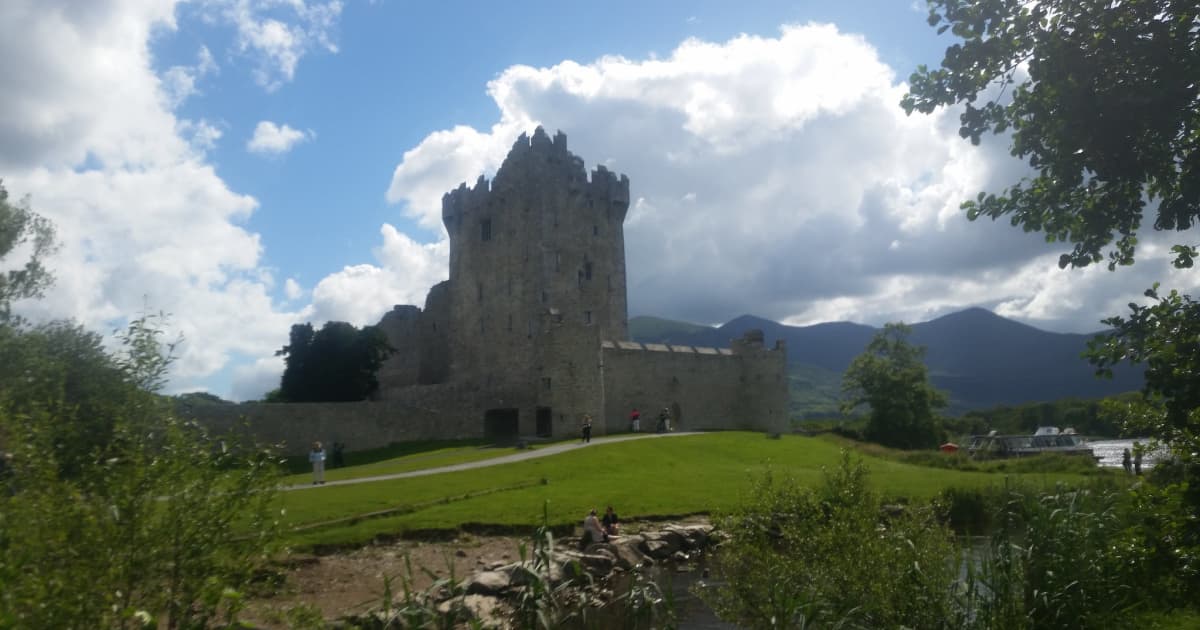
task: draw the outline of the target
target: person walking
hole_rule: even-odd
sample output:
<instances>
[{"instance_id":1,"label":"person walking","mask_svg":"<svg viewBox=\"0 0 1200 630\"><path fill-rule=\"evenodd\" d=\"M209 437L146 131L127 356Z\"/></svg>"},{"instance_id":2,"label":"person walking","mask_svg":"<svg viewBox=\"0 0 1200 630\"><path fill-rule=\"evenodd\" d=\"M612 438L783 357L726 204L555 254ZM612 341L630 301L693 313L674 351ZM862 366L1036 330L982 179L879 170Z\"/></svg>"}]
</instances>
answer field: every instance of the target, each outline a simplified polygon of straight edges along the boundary
<instances>
[{"instance_id":1,"label":"person walking","mask_svg":"<svg viewBox=\"0 0 1200 630\"><path fill-rule=\"evenodd\" d=\"M583 418L581 442L586 443L590 443L592 427L592 419L590 414L585 414Z\"/></svg>"},{"instance_id":2,"label":"person walking","mask_svg":"<svg viewBox=\"0 0 1200 630\"><path fill-rule=\"evenodd\" d=\"M309 454L309 460L313 468L313 485L320 485L325 483L324 478L324 469L326 456L320 441L316 441L312 443L312 448Z\"/></svg>"}]
</instances>

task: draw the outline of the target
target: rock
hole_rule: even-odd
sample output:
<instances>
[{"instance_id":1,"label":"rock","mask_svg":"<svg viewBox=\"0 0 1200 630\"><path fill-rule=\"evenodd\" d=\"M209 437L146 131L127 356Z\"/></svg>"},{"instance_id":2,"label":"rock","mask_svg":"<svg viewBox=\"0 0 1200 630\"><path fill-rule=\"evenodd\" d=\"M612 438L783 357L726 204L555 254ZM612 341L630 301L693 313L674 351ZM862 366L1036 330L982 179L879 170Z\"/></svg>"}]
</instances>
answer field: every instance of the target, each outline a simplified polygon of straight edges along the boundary
<instances>
[{"instance_id":1,"label":"rock","mask_svg":"<svg viewBox=\"0 0 1200 630\"><path fill-rule=\"evenodd\" d=\"M450 612L453 608L458 607L472 620L477 621L482 628L495 628L504 627L510 609L500 600L494 597L482 595L467 595L460 599L457 598L443 602L438 606L438 611L444 615Z\"/></svg>"},{"instance_id":2,"label":"rock","mask_svg":"<svg viewBox=\"0 0 1200 630\"><path fill-rule=\"evenodd\" d=\"M513 582L512 576L502 571L484 571L473 576L468 583L466 590L468 594L490 595L495 595L499 594L508 588Z\"/></svg>"},{"instance_id":3,"label":"rock","mask_svg":"<svg viewBox=\"0 0 1200 630\"><path fill-rule=\"evenodd\" d=\"M672 560L678 563L687 563L690 559L688 554L682 551L676 551L671 557Z\"/></svg>"},{"instance_id":4,"label":"rock","mask_svg":"<svg viewBox=\"0 0 1200 630\"><path fill-rule=\"evenodd\" d=\"M597 577L608 575L616 564L616 555L605 549L592 549L604 543L598 543L591 546L586 553L567 554L561 563L566 574L566 567L572 565L577 562L592 575Z\"/></svg>"},{"instance_id":5,"label":"rock","mask_svg":"<svg viewBox=\"0 0 1200 630\"><path fill-rule=\"evenodd\" d=\"M667 559L675 550L667 541L659 540L652 540L648 539L641 544L640 550L653 559Z\"/></svg>"},{"instance_id":6,"label":"rock","mask_svg":"<svg viewBox=\"0 0 1200 630\"><path fill-rule=\"evenodd\" d=\"M467 552L464 550L460 549L455 552L456 557L464 558L468 556Z\"/></svg>"}]
</instances>

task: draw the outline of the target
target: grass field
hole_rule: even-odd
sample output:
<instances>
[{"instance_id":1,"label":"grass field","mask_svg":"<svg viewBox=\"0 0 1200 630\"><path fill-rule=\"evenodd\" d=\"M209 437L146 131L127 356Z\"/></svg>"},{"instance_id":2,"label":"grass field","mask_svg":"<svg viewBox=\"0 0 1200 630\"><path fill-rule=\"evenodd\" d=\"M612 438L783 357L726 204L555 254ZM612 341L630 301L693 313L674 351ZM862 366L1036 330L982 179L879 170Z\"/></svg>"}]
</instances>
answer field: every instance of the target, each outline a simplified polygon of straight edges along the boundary
<instances>
[{"instance_id":1,"label":"grass field","mask_svg":"<svg viewBox=\"0 0 1200 630\"><path fill-rule=\"evenodd\" d=\"M768 470L803 484L820 483L822 468L837 464L843 445L825 439L790 436L772 440L759 433L726 432L595 445L528 461L465 471L344 486L320 487L283 493L280 499L285 527L308 527L290 534L289 540L296 545L357 544L377 536L453 530L466 526L480 529L517 530L539 524L546 504L551 525L566 526L579 522L589 508L611 505L626 519L718 512L735 506L750 487L750 480ZM918 466L862 453L876 488L885 495L918 499L932 497L946 487L973 487L1004 482L1005 475ZM1084 480L1083 475L1040 473L1013 476L1034 484ZM430 466L468 455L453 448L423 461ZM395 515L345 522L347 518L385 510L398 510ZM346 475L359 476L357 468L373 468L372 475L394 464L381 462L369 466L343 469ZM411 460L394 463L401 468L421 463ZM318 527L312 525L339 519L344 522Z\"/></svg>"}]
</instances>

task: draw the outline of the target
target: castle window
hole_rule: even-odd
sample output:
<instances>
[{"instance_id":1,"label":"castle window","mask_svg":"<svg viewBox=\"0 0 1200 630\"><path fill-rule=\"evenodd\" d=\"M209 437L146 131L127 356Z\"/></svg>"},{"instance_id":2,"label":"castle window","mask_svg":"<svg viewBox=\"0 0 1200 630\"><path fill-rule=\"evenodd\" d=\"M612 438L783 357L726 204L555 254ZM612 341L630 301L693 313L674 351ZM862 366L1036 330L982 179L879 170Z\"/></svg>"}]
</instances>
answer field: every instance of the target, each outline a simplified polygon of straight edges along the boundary
<instances>
[{"instance_id":1,"label":"castle window","mask_svg":"<svg viewBox=\"0 0 1200 630\"><path fill-rule=\"evenodd\" d=\"M593 236L598 236L598 225L593 225Z\"/></svg>"},{"instance_id":2,"label":"castle window","mask_svg":"<svg viewBox=\"0 0 1200 630\"><path fill-rule=\"evenodd\" d=\"M584 323L589 325L593 323L592 315L592 311L583 311L583 317Z\"/></svg>"},{"instance_id":3,"label":"castle window","mask_svg":"<svg viewBox=\"0 0 1200 630\"><path fill-rule=\"evenodd\" d=\"M577 282L578 288L582 289L584 284L584 273L582 269L577 272Z\"/></svg>"},{"instance_id":4,"label":"castle window","mask_svg":"<svg viewBox=\"0 0 1200 630\"><path fill-rule=\"evenodd\" d=\"M587 205L589 209L594 208L594 203L593 199L589 198L587 201Z\"/></svg>"},{"instance_id":5,"label":"castle window","mask_svg":"<svg viewBox=\"0 0 1200 630\"><path fill-rule=\"evenodd\" d=\"M527 321L527 337L532 338L533 335L534 323L532 319Z\"/></svg>"},{"instance_id":6,"label":"castle window","mask_svg":"<svg viewBox=\"0 0 1200 630\"><path fill-rule=\"evenodd\" d=\"M510 333L513 329L513 318L511 314L509 314L507 320L507 329Z\"/></svg>"},{"instance_id":7,"label":"castle window","mask_svg":"<svg viewBox=\"0 0 1200 630\"><path fill-rule=\"evenodd\" d=\"M480 301L484 300L483 299L483 284L478 282L477 287L477 299Z\"/></svg>"},{"instance_id":8,"label":"castle window","mask_svg":"<svg viewBox=\"0 0 1200 630\"><path fill-rule=\"evenodd\" d=\"M485 333L485 320L481 318L480 321L480 334Z\"/></svg>"},{"instance_id":9,"label":"castle window","mask_svg":"<svg viewBox=\"0 0 1200 630\"><path fill-rule=\"evenodd\" d=\"M561 267L561 253L557 252L555 254L555 272L560 271Z\"/></svg>"},{"instance_id":10,"label":"castle window","mask_svg":"<svg viewBox=\"0 0 1200 630\"><path fill-rule=\"evenodd\" d=\"M584 280L591 280L593 275L593 266L591 261L585 261L584 266Z\"/></svg>"},{"instance_id":11,"label":"castle window","mask_svg":"<svg viewBox=\"0 0 1200 630\"><path fill-rule=\"evenodd\" d=\"M542 382L545 390L550 390L552 385L551 377L542 377Z\"/></svg>"},{"instance_id":12,"label":"castle window","mask_svg":"<svg viewBox=\"0 0 1200 630\"><path fill-rule=\"evenodd\" d=\"M548 302L548 295L547 291L543 290L541 293L541 302L544 304Z\"/></svg>"},{"instance_id":13,"label":"castle window","mask_svg":"<svg viewBox=\"0 0 1200 630\"><path fill-rule=\"evenodd\" d=\"M490 241L492 236L492 223L490 218L480 220L481 236L481 241Z\"/></svg>"}]
</instances>

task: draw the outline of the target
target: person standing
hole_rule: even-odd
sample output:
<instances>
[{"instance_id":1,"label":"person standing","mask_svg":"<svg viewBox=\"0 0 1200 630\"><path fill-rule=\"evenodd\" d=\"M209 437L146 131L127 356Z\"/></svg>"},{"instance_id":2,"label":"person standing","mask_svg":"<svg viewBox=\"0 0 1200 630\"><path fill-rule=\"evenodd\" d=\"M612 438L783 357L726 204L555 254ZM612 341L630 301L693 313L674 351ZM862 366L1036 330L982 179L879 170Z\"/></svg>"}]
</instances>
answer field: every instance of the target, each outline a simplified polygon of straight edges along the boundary
<instances>
[{"instance_id":1,"label":"person standing","mask_svg":"<svg viewBox=\"0 0 1200 630\"><path fill-rule=\"evenodd\" d=\"M635 432L640 432L640 412L635 406L630 414L631 431L637 433Z\"/></svg>"},{"instance_id":2,"label":"person standing","mask_svg":"<svg viewBox=\"0 0 1200 630\"><path fill-rule=\"evenodd\" d=\"M585 414L583 418L582 433L582 443L590 443L592 427L592 419L590 414Z\"/></svg>"},{"instance_id":3,"label":"person standing","mask_svg":"<svg viewBox=\"0 0 1200 630\"><path fill-rule=\"evenodd\" d=\"M324 469L326 456L320 441L314 441L309 456L309 460L313 468L313 485L317 485L324 484Z\"/></svg>"},{"instance_id":4,"label":"person standing","mask_svg":"<svg viewBox=\"0 0 1200 630\"><path fill-rule=\"evenodd\" d=\"M1124 469L1127 474L1132 474L1132 460L1131 453L1130 449L1127 448L1123 450L1122 459L1122 465Z\"/></svg>"},{"instance_id":5,"label":"person standing","mask_svg":"<svg viewBox=\"0 0 1200 630\"><path fill-rule=\"evenodd\" d=\"M1134 475L1140 476L1142 472L1143 455L1141 446L1135 442L1134 449L1134 461L1133 459Z\"/></svg>"}]
</instances>

